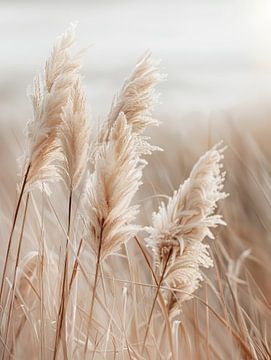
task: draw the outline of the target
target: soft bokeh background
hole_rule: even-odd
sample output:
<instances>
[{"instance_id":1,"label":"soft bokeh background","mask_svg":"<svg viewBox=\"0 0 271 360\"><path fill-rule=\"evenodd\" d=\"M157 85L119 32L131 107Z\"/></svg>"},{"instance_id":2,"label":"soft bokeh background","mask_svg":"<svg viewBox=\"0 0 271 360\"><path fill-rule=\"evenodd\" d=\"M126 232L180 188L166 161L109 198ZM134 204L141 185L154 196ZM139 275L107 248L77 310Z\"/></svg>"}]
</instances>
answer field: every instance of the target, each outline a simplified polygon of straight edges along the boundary
<instances>
[{"instance_id":1,"label":"soft bokeh background","mask_svg":"<svg viewBox=\"0 0 271 360\"><path fill-rule=\"evenodd\" d=\"M127 0L65 1L6 1L0 0L0 42L1 46L0 69L0 91L1 161L5 162L11 152L17 156L21 153L22 141L21 132L31 114L31 107L26 95L27 89L37 71L41 69L56 36L64 31L70 22L78 22L78 48L88 47L83 70L89 103L92 113L92 124L102 120L108 111L113 96L119 88L139 57L148 49L152 51L155 58L160 59L162 71L168 75L167 80L158 88L161 93L160 102L156 109L156 116L163 122L162 129L183 134L188 127L197 132L199 122L216 122L230 115L237 117L239 121L249 118L254 126L260 118L268 119L271 94L271 3L267 0L211 0L131 1ZM14 144L7 140L11 134L17 140L18 150Z\"/></svg>"},{"instance_id":2,"label":"soft bokeh background","mask_svg":"<svg viewBox=\"0 0 271 360\"><path fill-rule=\"evenodd\" d=\"M0 41L1 47L0 70L0 151L1 163L5 169L1 175L1 182L15 195L16 158L22 154L24 143L22 133L26 123L31 115L31 106L27 96L27 89L36 73L41 70L57 35L62 33L71 22L78 22L77 36L78 40L77 49L88 47L82 72L92 115L90 120L94 127L101 122L109 110L112 99L140 56L147 50L151 50L155 58L160 59L162 72L168 74L167 80L159 85L160 101L155 110L155 115L162 123L160 129L153 132L156 142L165 148L165 155L154 158L154 166L165 167L169 170L162 172L162 179L168 191L177 186L200 154L215 141L223 138L234 152L234 142L240 143L233 134L232 127L241 134L242 140L252 136L267 155L270 150L269 134L271 87L271 3L267 0L210 0L132 1L128 0L64 1L0 1Z\"/></svg>"},{"instance_id":3,"label":"soft bokeh background","mask_svg":"<svg viewBox=\"0 0 271 360\"><path fill-rule=\"evenodd\" d=\"M77 21L79 47L90 46L86 56L84 71L89 101L95 118L106 114L113 95L120 86L124 77L128 74L137 59L145 50L150 49L156 58L161 59L164 72L168 74L168 80L160 87L162 103L157 110L164 120L173 119L179 122L184 114L201 112L207 115L243 104L269 101L271 92L271 3L267 0L218 0L124 1L117 0L75 1L0 1L0 25L1 63L0 90L1 122L17 118L23 121L30 113L30 107L26 97L26 88L31 82L35 72L41 68L57 34L61 34L71 21Z\"/></svg>"},{"instance_id":4,"label":"soft bokeh background","mask_svg":"<svg viewBox=\"0 0 271 360\"><path fill-rule=\"evenodd\" d=\"M88 47L82 71L90 109L92 114L90 121L95 129L109 111L112 99L140 56L147 50L151 50L155 59L161 60L161 71L167 74L167 80L159 85L160 101L155 110L155 115L162 123L160 128L153 131L154 142L165 148L165 153L156 155L150 160L151 166L146 170L145 193L146 197L156 193L170 192L183 180L200 154L216 141L223 139L230 148L225 157L230 160L238 161L227 169L233 180L241 166L238 162L246 156L250 160L257 154L248 142L250 136L267 158L271 152L269 137L271 112L270 106L271 92L271 3L267 0L210 0L132 1L128 0L62 1L0 1L0 42L1 46L0 69L0 157L3 170L0 179L5 186L1 188L1 199L5 197L12 210L11 193L15 201L15 187L17 167L16 160L22 153L24 145L23 129L31 114L31 105L27 97L27 89L36 73L41 70L50 51L55 38L67 28L70 22L78 22L77 35L77 49ZM260 204L266 205L266 199L261 199L262 189L255 190ZM266 167L260 156L257 156L258 166L266 172ZM246 144L240 149L243 140ZM257 170L257 176L263 175Z\"/></svg>"},{"instance_id":5,"label":"soft bokeh background","mask_svg":"<svg viewBox=\"0 0 271 360\"><path fill-rule=\"evenodd\" d=\"M23 130L31 114L31 105L27 97L27 89L36 73L41 70L57 35L62 33L71 22L78 22L77 35L77 49L88 47L82 71L91 114L90 121L94 128L102 121L110 109L111 101L138 59L147 50L151 50L155 59L160 59L162 72L168 74L167 80L159 85L160 101L155 110L155 116L162 122L161 127L152 131L152 142L162 147L166 151L153 154L144 172L144 184L140 189L141 223L148 224L152 212L166 195L171 194L188 175L194 163L211 145L222 139L228 148L225 154L225 167L227 174L225 186L230 195L220 210L229 226L216 230L216 241L210 243L215 257L216 269L222 267L226 293L229 279L240 285L238 301L252 320L248 327L254 337L254 325L270 345L271 314L266 311L271 302L270 262L271 246L271 185L271 144L270 140L271 122L271 2L267 0L130 0L24 1L0 1L0 199L1 235L8 232L16 198L17 167L16 160L22 154L24 145ZM218 323L211 321L210 326L210 339L220 338L219 346L228 348L221 354L221 358L230 358L227 351L232 351L232 359L237 358L235 348L230 346L223 332L219 333ZM237 321L235 309L230 300L228 304L236 332L243 334L242 324ZM66 203L58 200L56 191L54 202L62 210ZM198 354L200 359L207 357L204 346ZM204 328L204 322L200 321L204 334L209 332ZM192 308L192 321L196 318ZM243 272L243 261L247 265ZM264 307L258 297L263 298ZM203 294L204 288L196 294ZM185 316L190 312L184 311Z\"/></svg>"},{"instance_id":6,"label":"soft bokeh background","mask_svg":"<svg viewBox=\"0 0 271 360\"><path fill-rule=\"evenodd\" d=\"M145 172L145 184L142 190L142 199L151 198L153 194L170 193L188 174L194 162L214 142L223 139L229 148L226 154L228 177L227 185L235 200L228 203L232 206L230 223L243 216L260 232L264 231L265 241L269 241L270 226L268 221L271 199L267 188L269 172L266 160L270 153L269 135L270 131L271 67L271 3L266 0L239 0L231 1L221 0L161 1L128 1L113 0L105 1L0 1L0 38L1 50L0 73L0 127L1 131L0 152L2 168L1 181L1 201L12 210L16 194L16 158L22 154L24 141L22 135L26 122L31 115L31 106L26 94L36 72L42 68L56 36L64 31L71 22L78 22L77 36L78 40L77 49L88 47L82 72L92 115L90 120L94 126L103 119L109 110L112 99L139 57L147 50L151 50L155 58L160 59L162 72L169 74L167 80L159 85L160 102L155 110L156 117L163 122L161 127L153 132L154 142L165 149L164 154L155 154L150 161L150 165ZM144 201L145 215L151 214L153 202ZM255 207L252 216L249 207ZM256 243L248 244L253 247L257 248Z\"/></svg>"}]
</instances>

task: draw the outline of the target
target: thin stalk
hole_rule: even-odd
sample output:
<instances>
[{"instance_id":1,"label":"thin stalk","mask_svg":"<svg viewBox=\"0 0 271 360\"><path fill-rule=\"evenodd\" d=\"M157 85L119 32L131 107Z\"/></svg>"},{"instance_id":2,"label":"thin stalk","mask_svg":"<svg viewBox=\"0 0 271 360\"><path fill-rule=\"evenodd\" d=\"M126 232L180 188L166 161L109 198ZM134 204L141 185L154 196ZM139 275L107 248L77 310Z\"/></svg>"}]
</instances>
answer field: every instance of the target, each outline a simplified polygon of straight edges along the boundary
<instances>
[{"instance_id":1,"label":"thin stalk","mask_svg":"<svg viewBox=\"0 0 271 360\"><path fill-rule=\"evenodd\" d=\"M168 336L170 348L172 353L173 358L174 357L173 352L173 341L172 336L171 327L166 309L165 303L163 298L160 292L159 292L158 296L160 301L160 305L165 319ZM135 237L134 237L137 243L150 270L154 279L156 286L158 287L159 282L155 273L153 269L146 253L136 235Z\"/></svg>"},{"instance_id":2,"label":"thin stalk","mask_svg":"<svg viewBox=\"0 0 271 360\"><path fill-rule=\"evenodd\" d=\"M44 290L43 286L44 268L44 246L42 249L41 260L40 279L40 293L41 291L40 298L40 315L41 321L40 334L41 338L40 343L40 352L41 360L45 359L44 358L44 308L43 310L44 304Z\"/></svg>"},{"instance_id":3,"label":"thin stalk","mask_svg":"<svg viewBox=\"0 0 271 360\"><path fill-rule=\"evenodd\" d=\"M16 256L16 260L14 272L13 279L11 283L12 287L12 292L11 299L8 312L7 324L7 328L5 338L5 344L7 344L7 341L10 328L12 312L14 304L15 296L16 281L18 266L20 257L22 241L26 218L27 211L28 207L29 197L29 193L27 193L27 195L22 224L21 229L20 237ZM5 355L6 348L5 347L3 354L2 359L4 359Z\"/></svg>"},{"instance_id":4,"label":"thin stalk","mask_svg":"<svg viewBox=\"0 0 271 360\"><path fill-rule=\"evenodd\" d=\"M7 266L11 248L12 239L16 224L22 199L27 181L27 179L31 165L29 164L25 173L21 190L19 196L16 206L12 224L12 226L8 242L8 245L6 254L4 262L3 274L1 282L0 295L0 303L2 299L2 294L4 285L5 275L6 277Z\"/></svg>"},{"instance_id":5,"label":"thin stalk","mask_svg":"<svg viewBox=\"0 0 271 360\"><path fill-rule=\"evenodd\" d=\"M171 255L172 251L172 249L170 249L170 250L168 253L167 259L166 259L164 267L159 281L154 299L150 313L145 334L141 351L143 353L145 345L149 330L150 324L154 309L156 301L158 297L160 288L163 281L169 259Z\"/></svg>"},{"instance_id":6,"label":"thin stalk","mask_svg":"<svg viewBox=\"0 0 271 360\"><path fill-rule=\"evenodd\" d=\"M88 323L87 328L87 335L85 344L84 349L84 354L86 355L87 348L89 335L89 331L91 323L94 305L95 299L96 290L97 286L98 276L100 264L101 257L102 241L103 231L104 219L102 219L101 224L99 238L99 243L97 257L96 266L94 283L92 297L91 301L90 314Z\"/></svg>"},{"instance_id":7,"label":"thin stalk","mask_svg":"<svg viewBox=\"0 0 271 360\"><path fill-rule=\"evenodd\" d=\"M134 237L141 251L148 266L151 272L157 286L158 286L158 282L159 283L155 273L147 256L144 250L137 237L136 235L135 237Z\"/></svg>"},{"instance_id":8,"label":"thin stalk","mask_svg":"<svg viewBox=\"0 0 271 360\"><path fill-rule=\"evenodd\" d=\"M128 266L129 270L130 280L132 284L132 296L133 302L132 300L134 311L134 321L133 321L135 329L135 339L138 344L139 342L140 336L138 330L139 330L138 313L137 290L135 282L136 282L137 275L137 271L134 271L134 268L130 257L128 248L127 244L124 244L124 247L127 259ZM124 323L125 325L125 320Z\"/></svg>"},{"instance_id":9,"label":"thin stalk","mask_svg":"<svg viewBox=\"0 0 271 360\"><path fill-rule=\"evenodd\" d=\"M195 358L200 360L201 356L200 341L199 336L199 332L198 317L198 313L197 300L196 298L193 302L193 332L194 344Z\"/></svg>"},{"instance_id":10,"label":"thin stalk","mask_svg":"<svg viewBox=\"0 0 271 360\"><path fill-rule=\"evenodd\" d=\"M209 347L210 349L209 338L209 310L207 306L206 305L205 318L206 335L205 339L206 349L207 359L210 360L210 354ZM207 284L205 284L205 301L208 306L208 291Z\"/></svg>"},{"instance_id":11,"label":"thin stalk","mask_svg":"<svg viewBox=\"0 0 271 360\"><path fill-rule=\"evenodd\" d=\"M41 229L41 239L40 246L41 256L39 253L40 261L41 259L41 264L39 272L40 292L40 320L41 318L40 327L40 356L41 360L45 359L44 358L44 306L44 283L43 279L44 275L44 256L45 252L44 235L44 192L42 192L42 213L41 220L42 218Z\"/></svg>"},{"instance_id":12,"label":"thin stalk","mask_svg":"<svg viewBox=\"0 0 271 360\"><path fill-rule=\"evenodd\" d=\"M68 248L70 235L71 223L72 200L72 189L70 189L68 208L68 220L67 233L65 249L65 258L64 263L63 278L61 292L61 301L58 314L57 323L56 338L55 343L54 354L53 359L56 359L56 354L57 356L59 342L61 338L62 328L64 325L64 338L62 338L64 357L66 359L68 358L67 354L67 350L65 342L66 327L64 321L66 310L66 296L68 293L68 271L69 253Z\"/></svg>"},{"instance_id":13,"label":"thin stalk","mask_svg":"<svg viewBox=\"0 0 271 360\"><path fill-rule=\"evenodd\" d=\"M69 284L69 295L72 287L73 282L75 278L78 267L78 260L80 253L83 241L83 238L81 238L77 252L75 261L74 262L71 278Z\"/></svg>"},{"instance_id":14,"label":"thin stalk","mask_svg":"<svg viewBox=\"0 0 271 360\"><path fill-rule=\"evenodd\" d=\"M221 316L208 304L204 301L198 297L193 296L199 301L199 302L205 306L209 307L208 308L211 312L221 323L221 324L225 326L225 328L230 330L230 334L241 348L244 353L245 358L252 359L253 357L250 350L247 345L247 344L240 336L237 331L233 330L235 329L231 327L228 322L230 320L225 319Z\"/></svg>"}]
</instances>

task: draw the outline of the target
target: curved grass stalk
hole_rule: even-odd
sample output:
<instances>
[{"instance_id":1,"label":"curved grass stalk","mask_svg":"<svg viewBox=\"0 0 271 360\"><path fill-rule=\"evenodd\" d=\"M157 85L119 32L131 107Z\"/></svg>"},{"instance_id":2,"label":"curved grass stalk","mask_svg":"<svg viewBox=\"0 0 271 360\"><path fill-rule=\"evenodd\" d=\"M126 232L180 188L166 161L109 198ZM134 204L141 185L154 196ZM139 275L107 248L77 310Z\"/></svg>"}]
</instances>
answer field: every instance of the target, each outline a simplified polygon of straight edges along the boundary
<instances>
[{"instance_id":1,"label":"curved grass stalk","mask_svg":"<svg viewBox=\"0 0 271 360\"><path fill-rule=\"evenodd\" d=\"M4 262L3 274L1 282L0 295L0 304L1 302L2 296L7 268L8 261L11 249L11 246L13 235L17 221L22 199L27 181L28 174L30 170L30 164L29 164L23 179L23 183L16 206L12 224L12 226L8 242L8 245L6 254Z\"/></svg>"},{"instance_id":2,"label":"curved grass stalk","mask_svg":"<svg viewBox=\"0 0 271 360\"><path fill-rule=\"evenodd\" d=\"M161 285L164 279L165 274L167 269L167 267L172 251L172 249L170 249L167 256L161 276L159 280L157 288L154 299L152 305L148 320L147 325L146 331L144 336L143 343L141 351L141 353L143 353L147 338L151 321L154 309L159 293ZM172 355L173 357L173 354Z\"/></svg>"},{"instance_id":3,"label":"curved grass stalk","mask_svg":"<svg viewBox=\"0 0 271 360\"><path fill-rule=\"evenodd\" d=\"M13 278L11 285L12 285L10 305L8 311L7 324L7 328L5 336L5 344L7 344L8 337L9 333L12 315L12 311L13 309L15 296L16 282L18 266L21 252L21 248L22 244L24 230L29 200L29 193L28 191L27 195L22 224L19 242L16 256L16 260ZM6 347L3 353L2 360L5 358L5 353Z\"/></svg>"},{"instance_id":4,"label":"curved grass stalk","mask_svg":"<svg viewBox=\"0 0 271 360\"><path fill-rule=\"evenodd\" d=\"M84 348L84 354L86 355L88 343L89 336L89 332L91 324L95 299L96 292L98 279L98 275L100 266L101 257L102 243L103 229L104 219L102 219L101 224L99 238L98 250L96 264L95 274L93 290L90 309L89 318L87 326L87 334L85 343Z\"/></svg>"},{"instance_id":5,"label":"curved grass stalk","mask_svg":"<svg viewBox=\"0 0 271 360\"><path fill-rule=\"evenodd\" d=\"M72 195L73 193L71 189L69 197L68 212L68 221L67 234L65 248L65 254L63 274L63 279L61 289L61 300L57 320L56 336L53 359L55 359L57 355L59 342L62 340L62 345L64 354L64 358L67 359L68 357L66 343L66 327L65 320L66 310L68 299L69 290L68 281L68 275L69 253L69 247L70 235L71 223L72 201ZM62 329L64 325L64 333L62 336Z\"/></svg>"}]
</instances>

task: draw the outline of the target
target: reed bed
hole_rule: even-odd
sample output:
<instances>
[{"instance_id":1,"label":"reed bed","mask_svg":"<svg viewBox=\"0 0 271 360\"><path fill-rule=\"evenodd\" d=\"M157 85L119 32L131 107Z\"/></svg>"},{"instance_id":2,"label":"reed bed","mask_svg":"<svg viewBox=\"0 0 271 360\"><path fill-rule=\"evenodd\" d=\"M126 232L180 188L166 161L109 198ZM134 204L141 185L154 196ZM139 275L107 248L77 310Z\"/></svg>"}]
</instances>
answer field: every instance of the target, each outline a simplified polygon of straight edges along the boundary
<instances>
[{"instance_id":1,"label":"reed bed","mask_svg":"<svg viewBox=\"0 0 271 360\"><path fill-rule=\"evenodd\" d=\"M218 133L208 136L208 145L197 159L189 153L190 149L179 149L178 140L168 152L160 152L163 141L156 136L158 145L153 145L145 131L160 124L151 114L157 100L156 85L165 78L159 72L159 66L148 52L141 58L115 98L108 115L97 132L88 107L80 70L83 51L75 53L71 50L75 40L75 29L73 25L57 39L43 70L35 77L30 95L34 115L27 125L25 141L25 153L20 159L17 197L12 216L2 216L3 228L1 235L0 349L1 359L240 359L271 359L270 340L270 286L262 280L268 279L270 271L266 262L270 241L267 208L270 214L270 186L264 182L269 175L268 167L261 169L262 179L255 177L246 159L230 160L235 172L228 165L229 181L223 166L224 156L235 149L230 139L212 145ZM255 222L254 216L265 230L265 235L258 233L262 240L258 250L251 249L251 224ZM173 158L174 165L187 170L176 182L177 186L165 187ZM254 199L253 185L249 184L252 177L266 200L266 210ZM251 138L249 145L254 150L253 170L258 164L256 160L265 158L256 142ZM155 191L148 193L148 184L155 184ZM179 163L172 153L184 155ZM245 171L252 176L247 180L241 174ZM248 212L252 220L248 222Z\"/></svg>"}]
</instances>

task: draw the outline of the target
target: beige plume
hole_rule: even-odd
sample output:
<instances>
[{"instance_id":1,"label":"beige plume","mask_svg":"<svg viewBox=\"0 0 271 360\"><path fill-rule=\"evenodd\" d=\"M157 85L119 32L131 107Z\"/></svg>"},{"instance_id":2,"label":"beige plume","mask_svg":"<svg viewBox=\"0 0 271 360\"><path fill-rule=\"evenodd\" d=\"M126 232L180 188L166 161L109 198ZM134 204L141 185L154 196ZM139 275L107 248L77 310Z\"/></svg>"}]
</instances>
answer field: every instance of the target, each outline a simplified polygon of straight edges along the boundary
<instances>
[{"instance_id":1,"label":"beige plume","mask_svg":"<svg viewBox=\"0 0 271 360\"><path fill-rule=\"evenodd\" d=\"M127 124L131 125L132 132L138 135L137 150L139 154L149 154L155 150L160 150L160 147L153 146L148 143L148 137L141 135L149 126L158 125L158 121L151 117L151 111L156 101L157 97L154 90L155 86L165 77L163 75L159 74L157 66L152 58L150 53L148 52L139 60L129 78L125 82L119 94L114 100L109 114L98 135L98 144L108 141L111 129L120 113L123 112L127 120ZM94 154L97 149L97 143L94 147Z\"/></svg>"},{"instance_id":2,"label":"beige plume","mask_svg":"<svg viewBox=\"0 0 271 360\"><path fill-rule=\"evenodd\" d=\"M216 146L201 157L194 167L189 177L172 196L169 200L167 204L162 203L158 212L153 214L153 223L152 227L147 228L149 235L147 242L148 246L153 250L160 274L164 271L163 281L170 287L180 291L173 294L167 293L169 308L171 310L180 303L189 298L192 293L197 289L202 278L200 267L208 267L212 266L212 260L209 255L208 250L208 245L202 243L205 237L213 238L210 228L215 227L220 224L225 224L221 216L214 214L218 201L228 196L222 191L225 173L221 171L221 161L223 158L223 149L220 149Z\"/></svg>"},{"instance_id":3,"label":"beige plume","mask_svg":"<svg viewBox=\"0 0 271 360\"><path fill-rule=\"evenodd\" d=\"M80 77L78 77L72 88L69 101L67 103L63 111L62 119L62 123L60 127L60 134L61 144L64 160L64 164L63 166L65 182L69 188L73 190L78 187L86 172L88 163L90 136L90 129L87 115L85 94L83 90Z\"/></svg>"},{"instance_id":4,"label":"beige plume","mask_svg":"<svg viewBox=\"0 0 271 360\"><path fill-rule=\"evenodd\" d=\"M34 81L33 91L30 96L32 100L33 108L33 119L28 123L27 134L28 144L24 164L24 173L29 166L26 187L31 187L35 185L41 186L41 182L50 180L54 180L58 178L57 169L55 165L56 161L60 160L61 156L57 139L57 131L62 119L63 108L67 103L70 94L70 90L75 82L76 73L80 66L79 55L71 56L69 50L74 42L74 27L72 24L67 31L57 39L50 57L47 61L44 72L38 75Z\"/></svg>"},{"instance_id":5,"label":"beige plume","mask_svg":"<svg viewBox=\"0 0 271 360\"><path fill-rule=\"evenodd\" d=\"M115 123L112 128L108 142L101 145L96 155L95 162L96 168L90 179L87 192L87 209L89 217L90 227L90 243L97 255L100 244L102 258L116 250L123 242L128 240L137 232L137 227L132 223L137 213L137 207L130 205L133 198L141 183L142 171L145 162L139 159L136 149L137 138L132 132L132 126L128 124L124 113L120 113Z\"/></svg>"}]
</instances>

